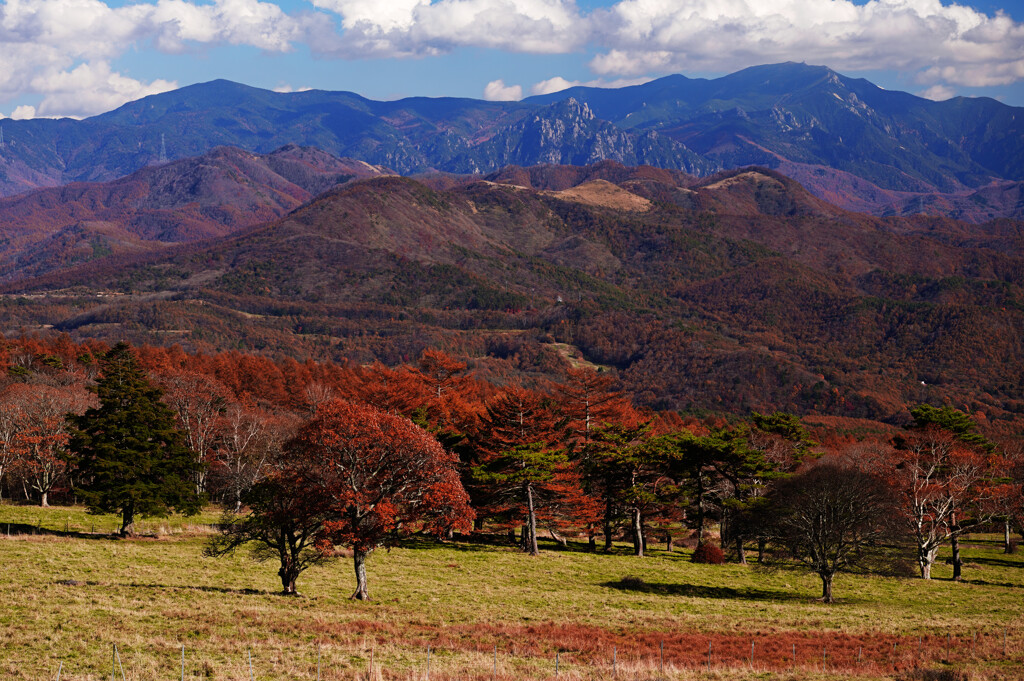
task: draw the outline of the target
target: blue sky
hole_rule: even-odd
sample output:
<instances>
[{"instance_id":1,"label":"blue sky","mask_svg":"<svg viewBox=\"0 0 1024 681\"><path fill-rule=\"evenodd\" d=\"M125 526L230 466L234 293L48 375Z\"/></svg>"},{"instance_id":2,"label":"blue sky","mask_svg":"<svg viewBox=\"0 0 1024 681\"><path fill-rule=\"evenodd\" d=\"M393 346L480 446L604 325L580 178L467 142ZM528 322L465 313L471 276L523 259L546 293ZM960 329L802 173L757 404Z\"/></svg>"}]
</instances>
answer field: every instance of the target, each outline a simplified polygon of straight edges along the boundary
<instances>
[{"instance_id":1,"label":"blue sky","mask_svg":"<svg viewBox=\"0 0 1024 681\"><path fill-rule=\"evenodd\" d=\"M578 83L612 86L634 83L673 73L712 78L752 65L790 60L830 66L841 73L865 77L881 86L939 99L957 95L995 97L1013 106L1024 106L1024 0L962 4L936 0L2 0L0 10L0 112L12 117L92 115L145 95L216 78L225 78L264 88L349 90L377 100L417 95L512 99L556 90Z\"/></svg>"}]
</instances>

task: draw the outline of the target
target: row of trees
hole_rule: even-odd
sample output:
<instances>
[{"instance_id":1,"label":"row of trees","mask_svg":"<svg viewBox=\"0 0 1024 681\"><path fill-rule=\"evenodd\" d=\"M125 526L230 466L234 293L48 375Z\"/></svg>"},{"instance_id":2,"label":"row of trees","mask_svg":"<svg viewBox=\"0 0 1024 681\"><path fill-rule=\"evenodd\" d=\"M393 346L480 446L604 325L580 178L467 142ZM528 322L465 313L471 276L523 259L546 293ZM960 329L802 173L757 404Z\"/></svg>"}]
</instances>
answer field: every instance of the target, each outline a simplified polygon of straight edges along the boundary
<instances>
[{"instance_id":1,"label":"row of trees","mask_svg":"<svg viewBox=\"0 0 1024 681\"><path fill-rule=\"evenodd\" d=\"M558 541L572 532L609 548L616 536L631 538L636 555L643 556L651 539L672 540L691 530L699 545L711 541L710 527L718 526L721 544L742 562L753 545L762 561L777 553L807 561L823 579L823 597L831 599L831 575L851 559L911 540L922 577L928 578L940 545L952 544L956 576L960 574L958 538L985 521L1002 520L1007 531L1021 513L1021 458L978 435L971 418L951 408L920 407L912 412L913 422L895 436L818 446L797 418L787 414L753 415L749 422L705 421L639 413L609 375L587 369L571 369L560 383L498 386L473 379L465 364L435 350L424 351L416 365L396 368L277 363L246 355L195 356L171 349L117 347L108 352L67 343L39 348L8 348L8 373L16 378L0 394L0 418L9 411L20 420L3 451L16 453L0 476L22 481L24 494L65 481L91 508L121 512L126 535L136 514L195 509L204 497L214 497L236 514L224 522L225 534L209 551L219 553L252 542L280 560L283 590L293 593L299 572L343 544L354 549L359 597L366 597L365 555L411 531L455 532L473 520L476 531L508 531L529 554L538 552L538 535L546 530ZM795 512L811 503L807 490L826 489L815 504L858 490L853 521L824 533L819 523L842 514ZM50 412L50 439L24 424L35 409ZM53 461L47 479L26 463L29 451ZM140 465L158 478L121 483ZM828 538L829 550L795 541L815 534ZM795 520L818 517L814 529Z\"/></svg>"}]
</instances>

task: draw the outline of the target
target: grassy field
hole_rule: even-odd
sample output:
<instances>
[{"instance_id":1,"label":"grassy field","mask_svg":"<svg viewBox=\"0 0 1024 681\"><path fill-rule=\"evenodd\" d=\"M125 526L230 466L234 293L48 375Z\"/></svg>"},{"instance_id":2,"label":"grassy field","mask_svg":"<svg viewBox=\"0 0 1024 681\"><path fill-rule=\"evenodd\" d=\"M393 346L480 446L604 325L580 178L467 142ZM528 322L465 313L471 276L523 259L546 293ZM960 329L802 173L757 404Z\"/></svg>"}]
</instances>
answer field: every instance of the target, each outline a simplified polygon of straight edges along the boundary
<instances>
[{"instance_id":1,"label":"grassy field","mask_svg":"<svg viewBox=\"0 0 1024 681\"><path fill-rule=\"evenodd\" d=\"M354 582L350 561L342 558L305 572L298 583L302 598L278 597L277 565L253 563L245 553L215 560L201 554L215 515L147 521L139 528L149 536L131 540L109 539L116 518L88 515L78 508L41 509L0 504L0 599L1 679L56 679L86 681L110 678L114 643L128 680L180 679L181 646L185 646L185 679L249 679L249 654L255 680L316 679L319 646L321 679L368 679L385 679L426 679L429 646L431 679L555 679L571 679L769 679L912 678L913 669L964 670L977 679L1024 678L1024 555L1003 555L994 537L976 536L965 543L965 583L949 582L950 566L937 565L936 580L840 575L836 582L837 604L822 605L818 578L798 570L765 571L753 565L706 566L689 563L689 550L657 551L647 558L585 553L582 545L561 551L553 543L536 559L502 546L414 541L404 548L373 553L368 564L372 602L349 601Z\"/></svg>"}]
</instances>

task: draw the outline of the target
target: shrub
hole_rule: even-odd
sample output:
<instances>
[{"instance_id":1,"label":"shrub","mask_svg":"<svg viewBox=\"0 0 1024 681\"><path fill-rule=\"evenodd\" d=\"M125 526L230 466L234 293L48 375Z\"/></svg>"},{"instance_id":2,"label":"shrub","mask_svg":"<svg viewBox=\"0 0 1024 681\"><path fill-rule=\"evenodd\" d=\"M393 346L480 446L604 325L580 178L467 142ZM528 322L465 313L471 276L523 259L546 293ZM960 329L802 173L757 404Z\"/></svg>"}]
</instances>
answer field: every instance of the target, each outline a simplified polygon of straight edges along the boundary
<instances>
[{"instance_id":1,"label":"shrub","mask_svg":"<svg viewBox=\"0 0 1024 681\"><path fill-rule=\"evenodd\" d=\"M698 546L691 557L691 561L695 563L719 565L725 563L725 556L722 550L718 547L711 543L705 542Z\"/></svg>"},{"instance_id":2,"label":"shrub","mask_svg":"<svg viewBox=\"0 0 1024 681\"><path fill-rule=\"evenodd\" d=\"M635 576L625 576L619 582L619 586L624 589L635 590L644 590L647 586L645 582L642 578Z\"/></svg>"},{"instance_id":3,"label":"shrub","mask_svg":"<svg viewBox=\"0 0 1024 681\"><path fill-rule=\"evenodd\" d=\"M879 570L880 573L888 576L906 578L911 578L919 576L919 568L916 563L904 557L897 557L888 565Z\"/></svg>"},{"instance_id":4,"label":"shrub","mask_svg":"<svg viewBox=\"0 0 1024 681\"><path fill-rule=\"evenodd\" d=\"M905 681L969 681L970 677L967 672L955 669L917 669L908 673L901 678Z\"/></svg>"}]
</instances>

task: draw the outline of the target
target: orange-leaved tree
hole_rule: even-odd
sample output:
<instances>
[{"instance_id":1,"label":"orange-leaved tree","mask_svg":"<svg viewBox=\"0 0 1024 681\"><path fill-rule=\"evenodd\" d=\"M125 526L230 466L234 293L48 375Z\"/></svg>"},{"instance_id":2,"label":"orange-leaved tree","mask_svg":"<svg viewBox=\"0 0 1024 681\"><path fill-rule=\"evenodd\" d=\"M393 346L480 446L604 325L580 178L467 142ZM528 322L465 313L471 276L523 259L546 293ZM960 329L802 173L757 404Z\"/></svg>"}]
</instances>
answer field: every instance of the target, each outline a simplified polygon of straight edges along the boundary
<instances>
[{"instance_id":1,"label":"orange-leaved tree","mask_svg":"<svg viewBox=\"0 0 1024 681\"><path fill-rule=\"evenodd\" d=\"M595 503L583 493L579 469L569 458L561 442L565 424L544 395L513 385L488 403L473 439L477 460L471 472L484 509L489 516L504 518L523 525L521 549L532 555L538 555L537 520L565 524L596 522L600 512Z\"/></svg>"},{"instance_id":2,"label":"orange-leaved tree","mask_svg":"<svg viewBox=\"0 0 1024 681\"><path fill-rule=\"evenodd\" d=\"M357 587L351 598L369 599L365 564L368 554L379 546L393 545L404 535L419 529L440 535L451 529L469 530L474 515L459 478L455 455L443 449L433 437L407 419L366 406L335 400L320 406L315 417L302 427L297 436L286 445L286 455L320 470L319 478L311 481L310 495L321 495L331 506L331 519L324 524L322 545L325 550L334 545L348 546L353 550Z\"/></svg>"}]
</instances>

